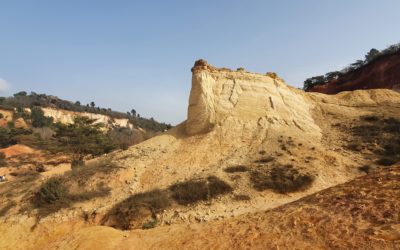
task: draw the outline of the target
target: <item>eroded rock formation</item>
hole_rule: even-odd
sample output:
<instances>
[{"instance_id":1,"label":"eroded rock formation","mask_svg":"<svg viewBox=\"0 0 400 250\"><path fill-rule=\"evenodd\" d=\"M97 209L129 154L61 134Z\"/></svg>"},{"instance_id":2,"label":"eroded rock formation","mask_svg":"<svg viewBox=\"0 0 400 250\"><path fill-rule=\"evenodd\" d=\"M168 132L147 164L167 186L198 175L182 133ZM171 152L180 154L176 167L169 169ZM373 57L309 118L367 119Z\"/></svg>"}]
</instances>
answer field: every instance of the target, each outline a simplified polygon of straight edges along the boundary
<instances>
[{"instance_id":1,"label":"eroded rock formation","mask_svg":"<svg viewBox=\"0 0 400 250\"><path fill-rule=\"evenodd\" d=\"M203 60L198 60L192 70L192 87L189 100L188 117L186 125L186 130L189 135L208 132L215 126L225 123L227 119L234 120L238 123L245 123L251 121L257 121L264 126L271 126L278 130L291 130L294 128L307 134L315 136L319 136L320 130L313 120L310 111L311 105L305 101L303 94L295 89L288 86L274 73L268 73L265 75L250 73L244 70L232 71L228 69L219 69L212 66Z\"/></svg>"}]
</instances>

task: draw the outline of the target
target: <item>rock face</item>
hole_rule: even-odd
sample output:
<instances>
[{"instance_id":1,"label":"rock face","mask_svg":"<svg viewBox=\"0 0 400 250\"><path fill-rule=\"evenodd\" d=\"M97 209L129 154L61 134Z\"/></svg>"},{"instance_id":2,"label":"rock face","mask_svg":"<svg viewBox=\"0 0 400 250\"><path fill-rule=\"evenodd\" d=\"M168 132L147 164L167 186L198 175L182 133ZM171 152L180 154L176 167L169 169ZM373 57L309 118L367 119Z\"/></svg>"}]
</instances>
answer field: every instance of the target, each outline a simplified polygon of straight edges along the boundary
<instances>
[{"instance_id":1,"label":"rock face","mask_svg":"<svg viewBox=\"0 0 400 250\"><path fill-rule=\"evenodd\" d=\"M102 123L108 126L112 125L116 126L125 127L130 127L132 128L133 126L129 121L128 119L122 119L112 118L108 116L100 114L89 113L85 112L76 112L65 110L56 109L48 108L42 108L43 111L45 116L52 117L54 120L54 122L60 122L66 124L73 123L75 117L80 116L85 116L90 118L96 120L96 123Z\"/></svg>"},{"instance_id":2,"label":"rock face","mask_svg":"<svg viewBox=\"0 0 400 250\"><path fill-rule=\"evenodd\" d=\"M323 85L318 85L306 91L313 92L318 92L326 94L335 94L344 91L348 91L368 89L391 89L400 92L400 53L391 55L380 58L369 64L355 71L348 73L341 77L333 80Z\"/></svg>"},{"instance_id":3,"label":"rock face","mask_svg":"<svg viewBox=\"0 0 400 250\"><path fill-rule=\"evenodd\" d=\"M85 112L77 112L66 110L42 107L41 109L43 110L45 116L54 118L54 122L59 122L67 124L73 123L75 117L80 116L85 116L95 120L97 124L98 123L103 123L108 129L112 126L127 127L133 128L133 124L127 119L112 118L108 116L104 115ZM14 112L6 110L0 110L0 112L4 118L0 119L0 127L6 127L8 122L13 121ZM26 128L27 126L24 120L22 118L15 121L16 125L22 128ZM30 114L31 110L28 108L25 108L24 111Z\"/></svg>"},{"instance_id":4,"label":"rock face","mask_svg":"<svg viewBox=\"0 0 400 250\"><path fill-rule=\"evenodd\" d=\"M307 134L319 137L320 131L319 127L315 123L310 112L311 105L305 101L302 93L286 85L283 80L278 77L273 73L269 73L265 75L250 73L243 70L233 71L226 69L219 69L209 65L203 60L198 60L192 70L193 74L192 79L192 87L189 100L188 117L186 124L186 128L187 134L191 135L208 132L218 125L222 125L228 120L234 120L239 123L245 123L249 121L255 121L264 126L274 127L280 130L290 129L294 128Z\"/></svg>"}]
</instances>

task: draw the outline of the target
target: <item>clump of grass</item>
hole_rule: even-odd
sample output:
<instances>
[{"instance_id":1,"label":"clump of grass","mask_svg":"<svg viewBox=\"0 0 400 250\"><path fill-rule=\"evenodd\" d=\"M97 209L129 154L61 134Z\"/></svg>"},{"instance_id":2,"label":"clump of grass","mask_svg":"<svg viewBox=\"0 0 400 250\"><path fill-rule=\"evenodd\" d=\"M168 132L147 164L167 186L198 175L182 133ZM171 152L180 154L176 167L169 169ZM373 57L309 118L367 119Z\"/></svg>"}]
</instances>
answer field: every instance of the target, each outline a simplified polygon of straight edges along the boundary
<instances>
[{"instance_id":1,"label":"clump of grass","mask_svg":"<svg viewBox=\"0 0 400 250\"><path fill-rule=\"evenodd\" d=\"M6 167L6 165L7 167L6 156L4 152L0 152L0 167Z\"/></svg>"},{"instance_id":2,"label":"clump of grass","mask_svg":"<svg viewBox=\"0 0 400 250\"><path fill-rule=\"evenodd\" d=\"M379 117L374 115L364 115L366 116L361 116L361 119L368 122L374 122L379 121Z\"/></svg>"},{"instance_id":3,"label":"clump of grass","mask_svg":"<svg viewBox=\"0 0 400 250\"><path fill-rule=\"evenodd\" d=\"M77 182L82 185L86 183L92 177L97 174L109 174L119 167L118 165L117 165L109 159L99 159L97 160L84 165L80 165L79 167L75 167L67 174L69 178Z\"/></svg>"},{"instance_id":4,"label":"clump of grass","mask_svg":"<svg viewBox=\"0 0 400 250\"><path fill-rule=\"evenodd\" d=\"M233 191L233 189L230 185L215 176L211 176L206 179L195 180L191 180L175 184L170 187L170 191L172 192L172 198L179 204L184 205L188 205L196 202L201 201L209 200L217 196L229 193Z\"/></svg>"},{"instance_id":5,"label":"clump of grass","mask_svg":"<svg viewBox=\"0 0 400 250\"><path fill-rule=\"evenodd\" d=\"M359 167L358 166L358 170L367 174L370 173L372 169L370 165L364 165Z\"/></svg>"},{"instance_id":6,"label":"clump of grass","mask_svg":"<svg viewBox=\"0 0 400 250\"><path fill-rule=\"evenodd\" d=\"M146 230L149 229L155 228L157 224L157 220L153 220L155 219L151 220L147 222L142 225L142 229Z\"/></svg>"},{"instance_id":7,"label":"clump of grass","mask_svg":"<svg viewBox=\"0 0 400 250\"><path fill-rule=\"evenodd\" d=\"M353 151L361 151L363 148L361 144L359 143L361 142L352 142L348 144L347 147L349 149Z\"/></svg>"},{"instance_id":8,"label":"clump of grass","mask_svg":"<svg viewBox=\"0 0 400 250\"><path fill-rule=\"evenodd\" d=\"M268 157L264 157L260 159L255 161L255 163L267 163L271 162L275 160L275 158L271 156L266 156Z\"/></svg>"},{"instance_id":9,"label":"clump of grass","mask_svg":"<svg viewBox=\"0 0 400 250\"><path fill-rule=\"evenodd\" d=\"M299 191L307 189L311 185L314 180L314 177L308 174L304 174L295 169L290 165L284 166L275 166L271 169L262 171L263 170L254 171L251 173L251 177L250 179L253 185L256 190L261 191L271 189L275 192L280 193L286 193Z\"/></svg>"},{"instance_id":10,"label":"clump of grass","mask_svg":"<svg viewBox=\"0 0 400 250\"><path fill-rule=\"evenodd\" d=\"M5 216L10 209L15 206L16 206L16 202L12 201L8 203L5 206L0 209L0 217Z\"/></svg>"},{"instance_id":11,"label":"clump of grass","mask_svg":"<svg viewBox=\"0 0 400 250\"><path fill-rule=\"evenodd\" d=\"M32 201L33 205L37 208L40 216L43 217L56 212L63 208L66 208L77 202L88 200L98 197L102 197L108 195L111 189L99 186L97 190L85 190L78 193L71 193L66 183L65 185L66 181L63 177L59 176L57 177L53 177L49 179L41 185L39 189L36 193Z\"/></svg>"},{"instance_id":12,"label":"clump of grass","mask_svg":"<svg viewBox=\"0 0 400 250\"><path fill-rule=\"evenodd\" d=\"M102 224L106 224L120 229L125 230L131 229L140 225L135 225L135 222L139 221L149 215L155 220L157 214L171 205L167 192L163 190L156 189L148 192L140 193L131 196L125 200L119 203L112 208L102 220Z\"/></svg>"},{"instance_id":13,"label":"clump of grass","mask_svg":"<svg viewBox=\"0 0 400 250\"><path fill-rule=\"evenodd\" d=\"M379 159L375 162L378 164L382 166L390 166L396 163L396 160L392 158L391 158L384 157Z\"/></svg>"},{"instance_id":14,"label":"clump of grass","mask_svg":"<svg viewBox=\"0 0 400 250\"><path fill-rule=\"evenodd\" d=\"M237 194L239 195L234 195L233 199L237 201L247 201L251 199L250 196L242 194Z\"/></svg>"},{"instance_id":15,"label":"clump of grass","mask_svg":"<svg viewBox=\"0 0 400 250\"><path fill-rule=\"evenodd\" d=\"M246 172L249 170L246 166L242 165L238 165L236 166L231 166L224 169L225 172L230 173Z\"/></svg>"},{"instance_id":16,"label":"clump of grass","mask_svg":"<svg viewBox=\"0 0 400 250\"><path fill-rule=\"evenodd\" d=\"M44 183L41 186L38 192L35 194L33 202L36 207L39 208L39 213L45 216L52 213L57 211L64 207L68 207L71 201L68 198L68 191L67 187L63 183L61 177L54 177L49 179Z\"/></svg>"}]
</instances>

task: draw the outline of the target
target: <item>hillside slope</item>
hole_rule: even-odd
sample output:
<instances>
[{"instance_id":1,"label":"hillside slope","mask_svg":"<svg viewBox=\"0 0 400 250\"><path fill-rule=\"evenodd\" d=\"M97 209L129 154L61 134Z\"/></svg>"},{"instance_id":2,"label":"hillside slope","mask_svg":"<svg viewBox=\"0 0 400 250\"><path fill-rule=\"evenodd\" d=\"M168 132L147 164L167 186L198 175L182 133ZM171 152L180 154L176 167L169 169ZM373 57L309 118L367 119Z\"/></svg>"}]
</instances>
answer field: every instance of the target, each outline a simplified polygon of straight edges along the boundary
<instances>
[{"instance_id":1,"label":"hillside slope","mask_svg":"<svg viewBox=\"0 0 400 250\"><path fill-rule=\"evenodd\" d=\"M136 230L129 233L121 232L105 227L96 227L79 230L57 242L50 244L48 249L90 249L97 247L104 249L128 249L132 247L137 249L294 249L396 249L400 247L400 184L400 167L381 170L369 175L361 177L341 185L336 186L274 209L213 223L178 226L163 227L148 231L142 231ZM101 237L100 241L94 240Z\"/></svg>"},{"instance_id":2,"label":"hillside slope","mask_svg":"<svg viewBox=\"0 0 400 250\"><path fill-rule=\"evenodd\" d=\"M131 230L143 228L160 227L143 234L148 244L142 247L164 248L185 247L192 241L193 232L186 228L202 228L198 223L208 223L204 226L206 231L228 235L231 241L221 242L224 238L207 241L206 236L193 244L210 248L222 244L220 248L229 248L230 244L240 244L242 234L249 238L243 244L260 238L259 244L266 240L264 233L274 229L275 237L287 232L287 225L275 228L256 226L258 217L238 217L245 215L279 207L321 190L349 181L373 169L381 169L383 164L390 165L399 160L400 136L400 93L389 90L373 90L346 92L335 95L309 93L287 86L284 81L272 73L264 75L216 68L203 61L198 61L192 70L193 74L187 121L165 133L132 147L125 151L113 153L92 161L100 163L107 159L113 163L81 170L75 170L61 177L68 189L96 193L96 187L105 187L109 191L88 200L78 200L51 213L43 214L43 208L37 207L29 201L34 201L41 186L50 177L40 174L31 179L24 178L0 185L2 207L0 231L0 249L42 249L52 242L63 248L97 244L114 248L135 248L137 238L129 236L129 232L117 230ZM160 245L156 243L165 239L158 232L181 233L181 229L188 233L180 239L173 238ZM239 222L250 227L241 227L231 223L231 217L237 217ZM299 215L314 215L313 210L300 210ZM199 199L193 197L205 188L205 195ZM132 230L132 234L141 237L142 233ZM120 238L127 236L126 241L119 242ZM304 243L298 248L306 248L308 244ZM344 230L344 235L353 233ZM324 246L320 241L316 246ZM222 225L229 225L225 230Z\"/></svg>"}]
</instances>

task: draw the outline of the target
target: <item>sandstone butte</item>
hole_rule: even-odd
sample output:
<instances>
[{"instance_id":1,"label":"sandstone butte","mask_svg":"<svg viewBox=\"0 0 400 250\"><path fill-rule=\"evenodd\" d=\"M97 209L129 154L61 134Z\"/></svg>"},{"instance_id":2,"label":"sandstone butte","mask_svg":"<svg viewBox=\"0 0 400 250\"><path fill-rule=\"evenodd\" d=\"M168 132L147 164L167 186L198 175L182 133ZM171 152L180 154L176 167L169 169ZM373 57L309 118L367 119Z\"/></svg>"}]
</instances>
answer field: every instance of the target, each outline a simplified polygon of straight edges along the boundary
<instances>
[{"instance_id":1,"label":"sandstone butte","mask_svg":"<svg viewBox=\"0 0 400 250\"><path fill-rule=\"evenodd\" d=\"M361 173L358 168L375 160L373 155L367 155L362 152L349 150L346 145L355 138L350 132L352 127L362 116L375 115L400 118L400 93L390 90L360 90L332 95L305 92L289 86L274 73L260 74L250 73L242 69L237 71L213 67L203 60L198 60L192 69L192 88L190 94L187 120L167 132L132 147L125 151L116 152L93 160L110 159L120 167L106 175L99 173L85 180L85 187L94 187L104 181L111 190L109 195L84 202L80 202L39 220L36 211L29 207L29 201L39 187L49 176L43 175L29 183L17 182L8 185L0 184L0 191L3 195L13 189L14 195L1 197L1 205L13 201L15 205L0 217L0 249L245 249L391 249L400 247L400 195L398 186L400 174L398 169L387 168L368 175ZM116 225L110 210L135 194L156 189L165 189L180 181L196 178L204 178L211 175L216 176L233 186L233 193L220 197L209 202L200 202L189 206L173 205L157 214L158 225L155 229L141 230L141 225L151 217L151 212L143 213L143 217L131 222L132 229L123 231ZM275 193L270 190L256 191L249 181L248 173L228 174L223 169L232 166L243 165L253 169L267 168L273 164L290 165L315 177L311 187L305 190L286 194ZM236 200L239 195L251 197L250 199ZM267 159L274 162L262 163Z\"/></svg>"}]
</instances>

